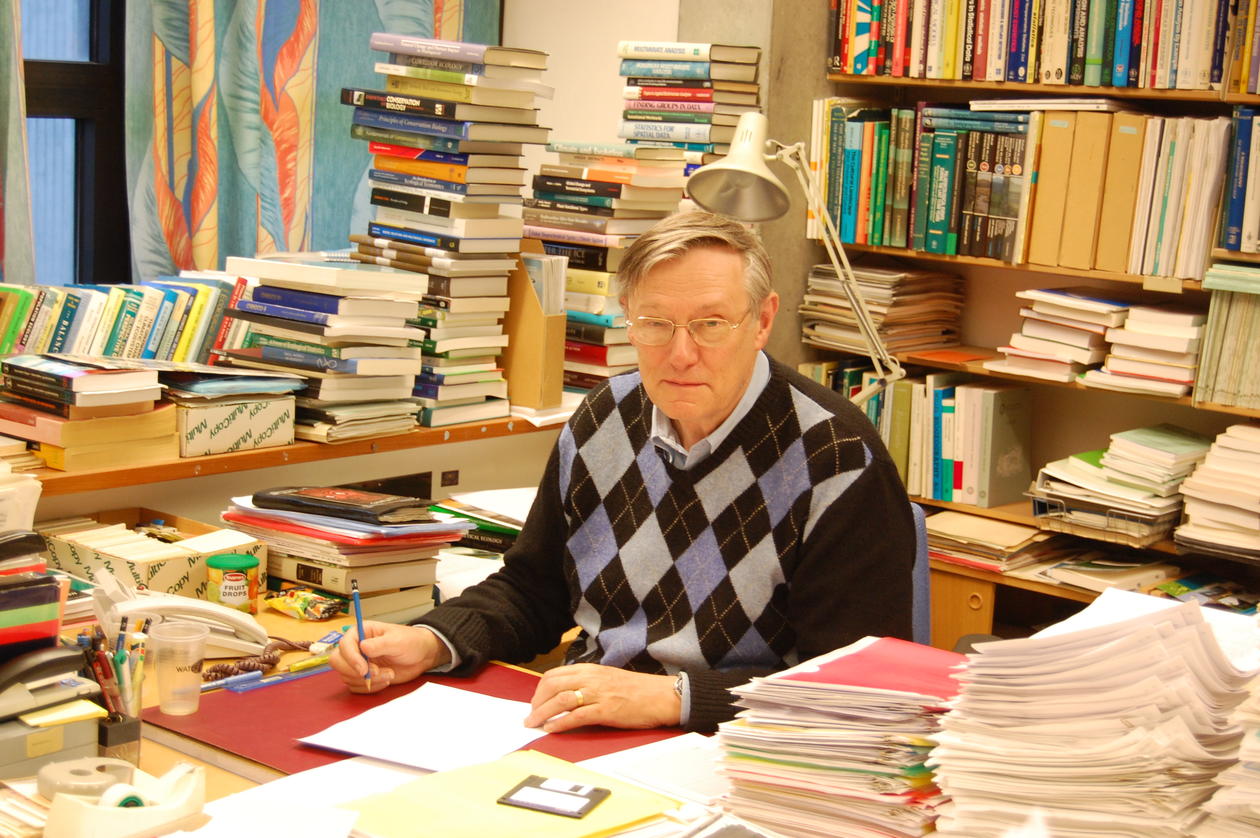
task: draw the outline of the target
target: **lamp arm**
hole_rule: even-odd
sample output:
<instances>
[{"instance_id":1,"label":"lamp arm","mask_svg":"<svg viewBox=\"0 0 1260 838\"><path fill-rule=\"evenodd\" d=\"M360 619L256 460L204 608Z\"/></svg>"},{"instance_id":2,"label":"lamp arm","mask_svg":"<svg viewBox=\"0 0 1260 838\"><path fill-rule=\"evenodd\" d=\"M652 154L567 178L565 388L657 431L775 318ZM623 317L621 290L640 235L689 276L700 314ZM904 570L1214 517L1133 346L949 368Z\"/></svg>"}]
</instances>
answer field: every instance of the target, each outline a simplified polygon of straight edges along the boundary
<instances>
[{"instance_id":1,"label":"lamp arm","mask_svg":"<svg viewBox=\"0 0 1260 838\"><path fill-rule=\"evenodd\" d=\"M805 161L803 144L797 143L788 147L771 139L770 144L778 146L778 151L770 156L784 163L795 172L799 184L808 201L809 209L823 222L824 234L820 238L844 291L876 373L875 380L850 399L856 404L862 405L875 394L906 375L898 360L888 352L872 319L832 219L822 203L817 179Z\"/></svg>"}]
</instances>

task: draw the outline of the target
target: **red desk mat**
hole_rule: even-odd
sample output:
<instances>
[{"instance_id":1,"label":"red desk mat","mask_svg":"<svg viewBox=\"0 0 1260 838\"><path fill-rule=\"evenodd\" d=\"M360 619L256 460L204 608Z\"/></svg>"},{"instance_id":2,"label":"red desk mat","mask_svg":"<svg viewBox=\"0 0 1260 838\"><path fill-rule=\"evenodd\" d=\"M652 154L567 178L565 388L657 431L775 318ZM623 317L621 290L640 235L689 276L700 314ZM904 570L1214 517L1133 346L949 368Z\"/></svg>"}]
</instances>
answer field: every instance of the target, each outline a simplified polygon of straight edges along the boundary
<instances>
[{"instance_id":1,"label":"red desk mat","mask_svg":"<svg viewBox=\"0 0 1260 838\"><path fill-rule=\"evenodd\" d=\"M403 695L428 681L502 698L529 702L538 680L537 674L507 666L491 664L475 676L464 678L430 676L369 695L349 693L335 673L328 672L242 693L220 690L201 695L198 712L183 717L163 714L154 706L143 713L144 722L173 731L224 751L239 755L289 775L344 759L350 755L308 746L296 740ZM632 730L592 727L559 734L548 734L530 743L528 747L568 761L578 761L679 735L679 729Z\"/></svg>"}]
</instances>

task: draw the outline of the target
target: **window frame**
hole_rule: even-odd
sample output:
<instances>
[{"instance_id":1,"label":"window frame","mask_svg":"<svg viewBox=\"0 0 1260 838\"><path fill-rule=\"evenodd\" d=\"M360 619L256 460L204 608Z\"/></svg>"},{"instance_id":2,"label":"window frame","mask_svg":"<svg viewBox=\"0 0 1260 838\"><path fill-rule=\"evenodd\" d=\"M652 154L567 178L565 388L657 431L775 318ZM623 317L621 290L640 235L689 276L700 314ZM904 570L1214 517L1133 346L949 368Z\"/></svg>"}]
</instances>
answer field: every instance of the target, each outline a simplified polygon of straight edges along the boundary
<instances>
[{"instance_id":1,"label":"window frame","mask_svg":"<svg viewBox=\"0 0 1260 838\"><path fill-rule=\"evenodd\" d=\"M124 140L124 90L125 0L91 0L89 15L89 62L24 59L27 118L57 117L75 119L75 282L79 284L110 284L131 282L131 257Z\"/></svg>"}]
</instances>

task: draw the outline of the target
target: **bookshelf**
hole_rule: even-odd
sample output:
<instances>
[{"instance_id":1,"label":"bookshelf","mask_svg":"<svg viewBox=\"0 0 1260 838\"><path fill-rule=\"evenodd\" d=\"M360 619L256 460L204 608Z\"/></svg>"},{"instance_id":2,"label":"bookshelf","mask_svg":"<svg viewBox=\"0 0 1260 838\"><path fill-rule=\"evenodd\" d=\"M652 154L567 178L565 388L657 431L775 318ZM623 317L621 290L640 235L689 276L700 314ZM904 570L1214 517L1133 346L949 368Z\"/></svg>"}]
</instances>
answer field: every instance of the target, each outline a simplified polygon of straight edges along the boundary
<instances>
[{"instance_id":1,"label":"bookshelf","mask_svg":"<svg viewBox=\"0 0 1260 838\"><path fill-rule=\"evenodd\" d=\"M949 648L964 634L1004 633L1039 624L1044 617L1059 618L1093 600L1095 594L1079 589L1054 585L932 560L932 644ZM1106 97L1144 105L1154 112L1195 115L1228 115L1233 104L1260 105L1260 96L1205 90L1093 87L843 74L826 73L834 94L867 98L905 107L916 100L963 102L969 98ZM996 259L928 253L900 247L846 244L849 253L889 257L908 264L929 265L963 275L969 309L977 305L976 288L1011 296L1017 288L1036 282L1046 285L1098 284L1137 287L1155 299L1181 299L1206 307L1207 294L1201 281L1032 264L1010 264ZM992 346L965 345L951 348L984 357L974 360L938 359L912 352L897 355L901 363L934 369L964 371L978 378L1016 381L1038 389L1045 398L1063 400L1072 389L1084 395L1073 398L1092 399L1105 392L1114 397L1146 403L1148 411L1161 411L1166 407L1212 417L1211 422L1228 422L1231 417L1260 418L1259 410L1144 394L1103 391L1074 382L1057 382L984 370L982 361L999 356ZM927 508L945 508L1036 527L1030 501L1023 501L987 509L917 496L914 500ZM1212 248L1212 261L1260 262L1260 257ZM1182 555L1170 539L1148 549L1172 556ZM964 310L963 341L984 344L991 340L976 340ZM840 351L808 344L821 358ZM1187 563L1198 566L1197 557L1186 555ZM1073 420L1086 424L1092 420L1082 416ZM1034 468L1045 460L1034 455ZM998 331L991 322L985 328Z\"/></svg>"},{"instance_id":2,"label":"bookshelf","mask_svg":"<svg viewBox=\"0 0 1260 838\"><path fill-rule=\"evenodd\" d=\"M554 431L558 426L536 427L526 420L510 418L477 423L470 423L433 428L422 427L403 434L331 444L308 442L200 457L185 458L149 465L90 471L63 471L40 469L30 472L38 476L42 484L42 497L61 496L100 490L120 489L138 485L344 458L500 437L515 436L544 431Z\"/></svg>"}]
</instances>

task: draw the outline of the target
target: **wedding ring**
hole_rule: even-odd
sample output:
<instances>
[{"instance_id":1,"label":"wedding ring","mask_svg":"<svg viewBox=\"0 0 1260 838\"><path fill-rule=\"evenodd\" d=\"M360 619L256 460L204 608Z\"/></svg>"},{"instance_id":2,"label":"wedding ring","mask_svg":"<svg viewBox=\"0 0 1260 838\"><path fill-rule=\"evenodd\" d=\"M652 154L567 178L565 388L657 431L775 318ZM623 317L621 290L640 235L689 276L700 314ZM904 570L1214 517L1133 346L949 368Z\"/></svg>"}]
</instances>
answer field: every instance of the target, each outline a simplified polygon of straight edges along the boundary
<instances>
[{"instance_id":1,"label":"wedding ring","mask_svg":"<svg viewBox=\"0 0 1260 838\"><path fill-rule=\"evenodd\" d=\"M584 697L582 691L578 689L573 690L576 701L575 709L584 705Z\"/></svg>"}]
</instances>

